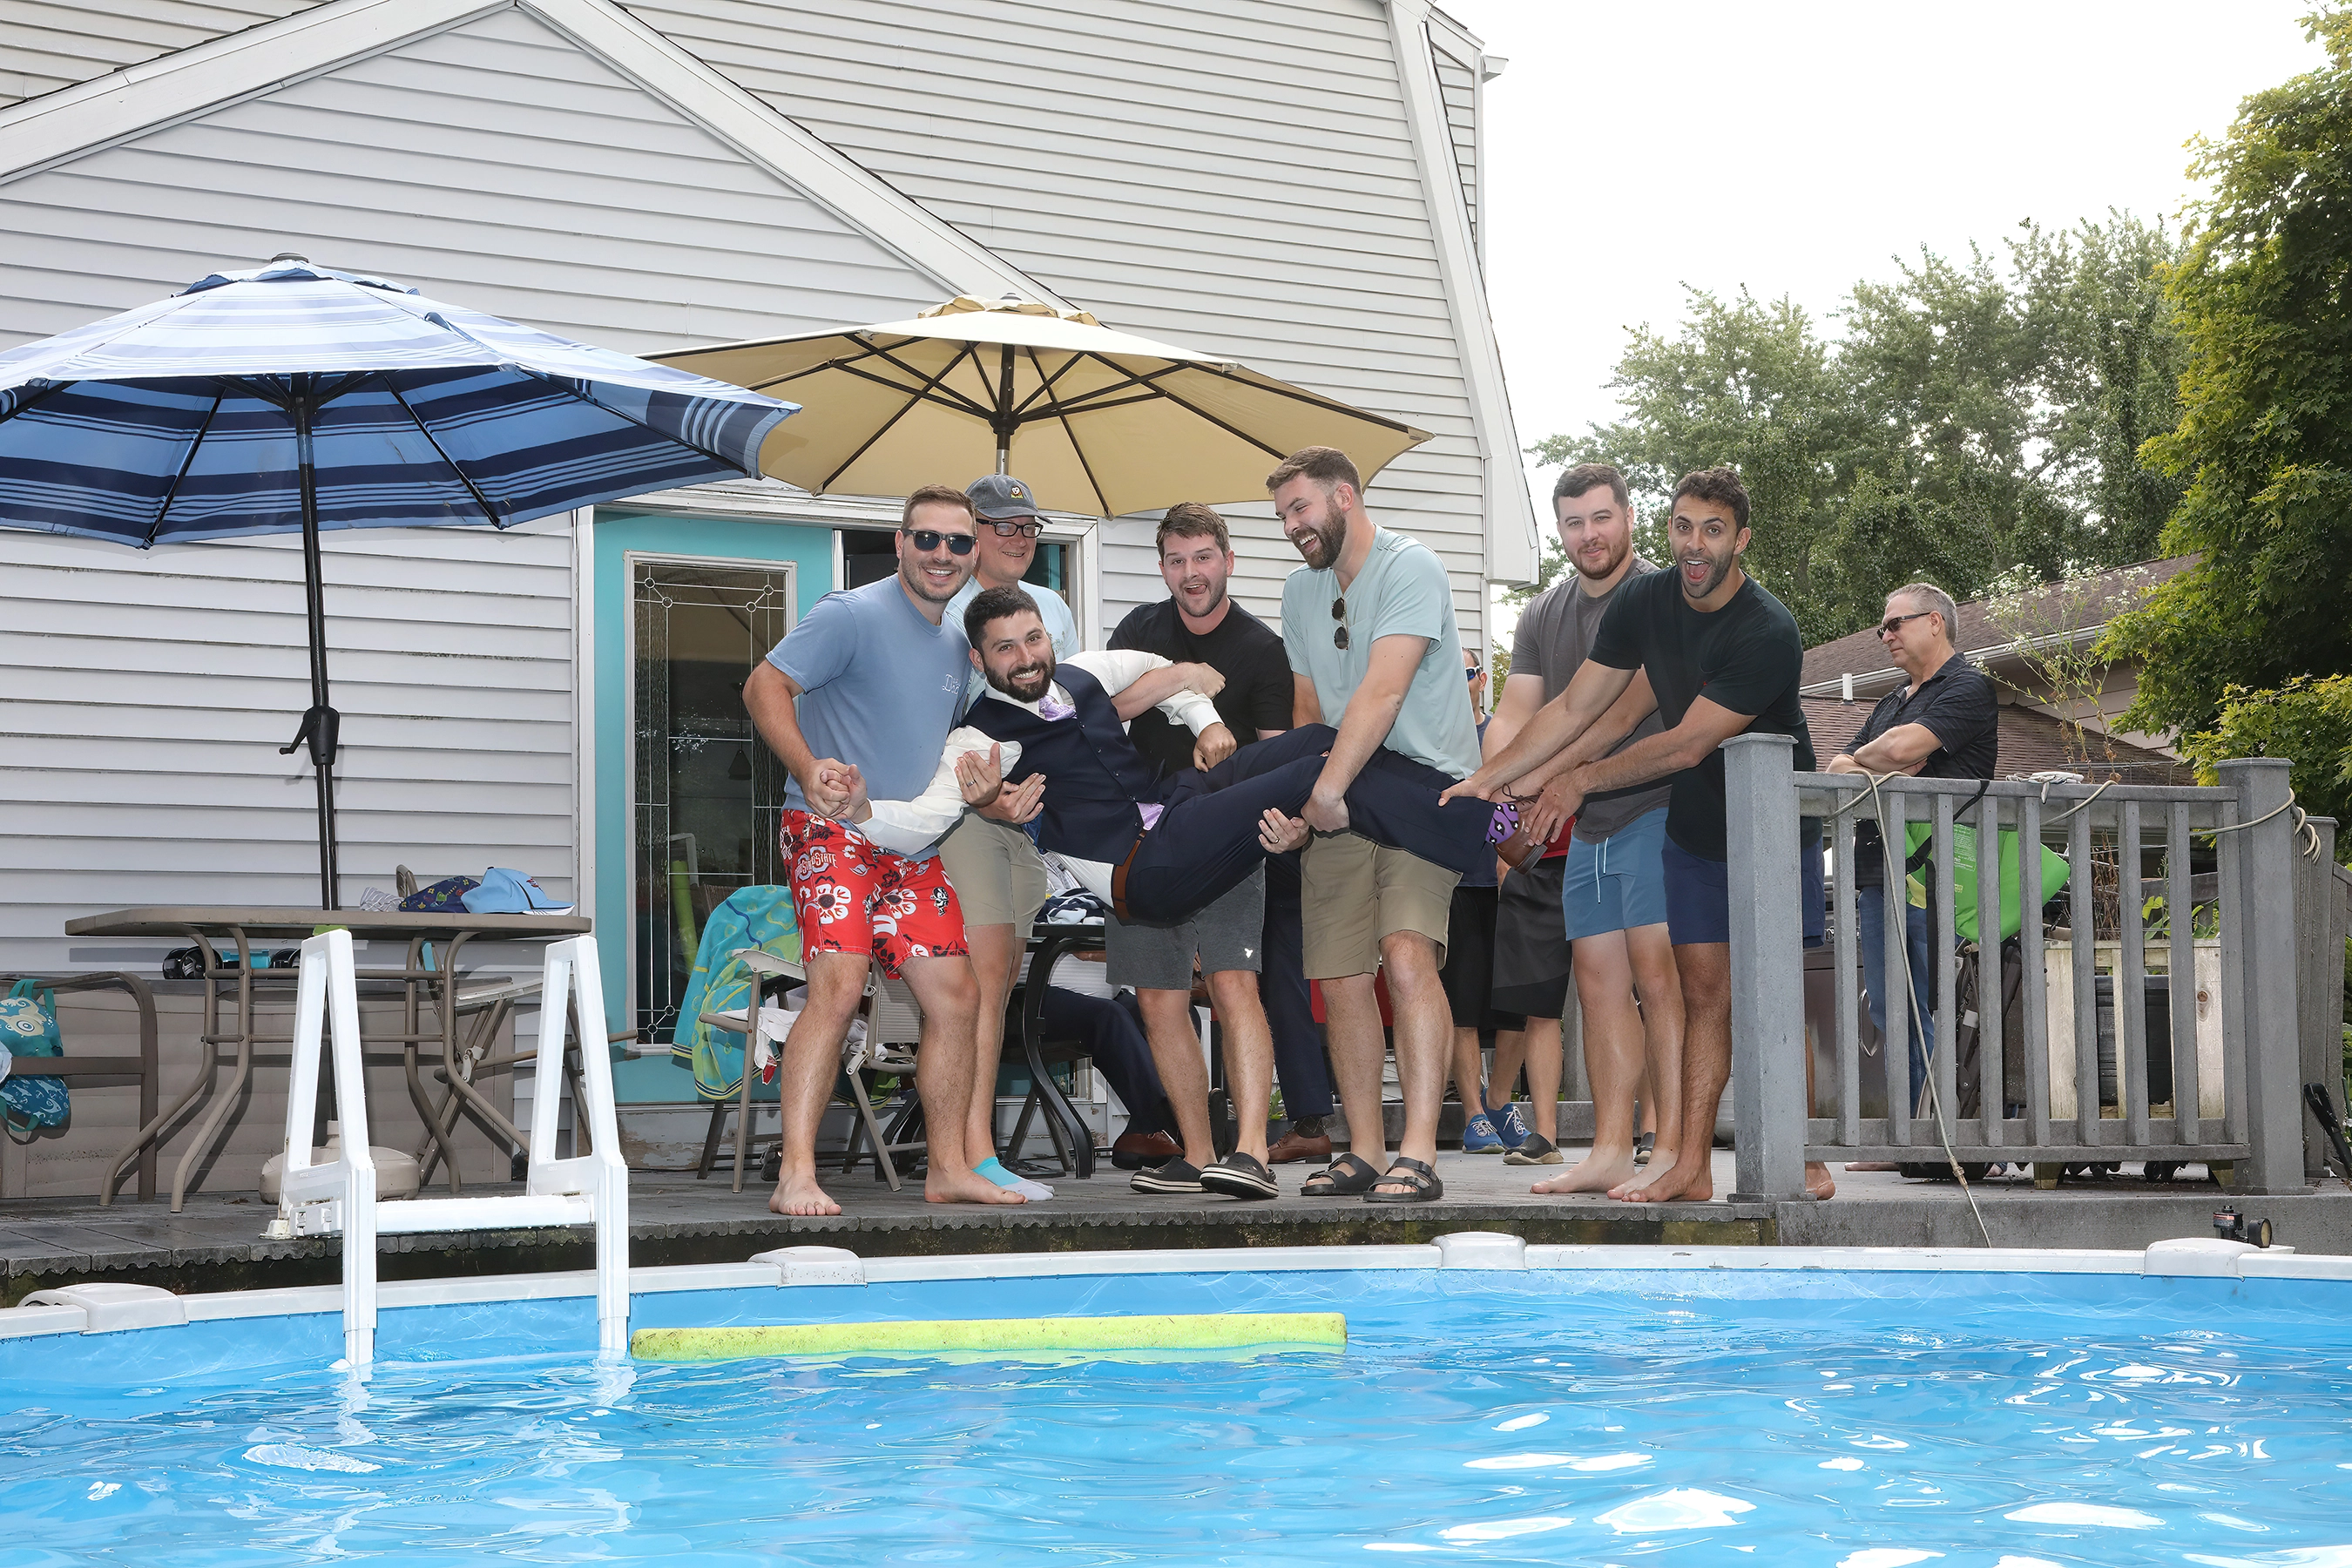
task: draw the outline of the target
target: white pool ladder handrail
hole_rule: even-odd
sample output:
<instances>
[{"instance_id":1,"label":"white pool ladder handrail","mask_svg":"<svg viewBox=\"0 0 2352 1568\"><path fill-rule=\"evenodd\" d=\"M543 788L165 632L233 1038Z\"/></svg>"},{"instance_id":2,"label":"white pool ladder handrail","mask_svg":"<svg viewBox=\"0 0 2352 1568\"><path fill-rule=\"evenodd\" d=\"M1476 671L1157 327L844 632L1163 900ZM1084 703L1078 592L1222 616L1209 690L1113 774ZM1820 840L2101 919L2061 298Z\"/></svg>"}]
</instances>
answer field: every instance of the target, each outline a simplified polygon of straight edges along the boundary
<instances>
[{"instance_id":1,"label":"white pool ladder handrail","mask_svg":"<svg viewBox=\"0 0 2352 1568\"><path fill-rule=\"evenodd\" d=\"M377 1241L382 1235L459 1232L586 1224L595 1226L599 1349L617 1352L626 1347L629 1309L628 1171L620 1152L609 1057L600 1045L582 1051L581 1097L574 1119L586 1121L592 1152L563 1160L551 1159L564 1077L561 1066L569 1015L583 1019L583 1038L605 1016L596 947L584 936L551 943L546 951L536 1079L525 1191L520 1194L413 1199L379 1206L365 1103L352 938L348 931L335 929L301 944L278 1215L293 1235L342 1236L345 1355L352 1370L363 1372L372 1361L377 1307ZM341 1136L339 1159L312 1165L320 1062L331 1038Z\"/></svg>"}]
</instances>

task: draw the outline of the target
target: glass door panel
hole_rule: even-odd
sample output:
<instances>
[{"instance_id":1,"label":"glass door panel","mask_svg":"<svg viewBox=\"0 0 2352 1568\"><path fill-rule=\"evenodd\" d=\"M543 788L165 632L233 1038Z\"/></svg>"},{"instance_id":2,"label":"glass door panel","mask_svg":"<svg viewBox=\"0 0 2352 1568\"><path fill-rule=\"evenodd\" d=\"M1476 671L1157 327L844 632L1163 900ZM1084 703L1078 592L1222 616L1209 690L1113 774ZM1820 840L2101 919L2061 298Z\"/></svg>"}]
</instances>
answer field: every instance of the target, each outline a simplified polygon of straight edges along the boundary
<instances>
[{"instance_id":1,"label":"glass door panel","mask_svg":"<svg viewBox=\"0 0 2352 1568\"><path fill-rule=\"evenodd\" d=\"M749 674L792 625L793 598L792 566L631 559L629 581L634 636L631 841L636 936L634 1023L640 1040L667 1040L693 964L702 926L712 910L740 887L781 883L775 839L786 774L752 730L740 694Z\"/></svg>"}]
</instances>

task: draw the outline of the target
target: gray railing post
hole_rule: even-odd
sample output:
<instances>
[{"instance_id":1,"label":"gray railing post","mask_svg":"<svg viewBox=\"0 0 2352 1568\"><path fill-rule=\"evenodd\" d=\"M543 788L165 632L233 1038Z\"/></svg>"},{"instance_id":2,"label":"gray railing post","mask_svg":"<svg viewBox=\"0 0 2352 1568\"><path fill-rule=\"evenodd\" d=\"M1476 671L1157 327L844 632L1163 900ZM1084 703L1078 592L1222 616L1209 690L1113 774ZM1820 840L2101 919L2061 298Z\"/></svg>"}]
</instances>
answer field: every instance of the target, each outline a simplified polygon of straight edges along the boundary
<instances>
[{"instance_id":1,"label":"gray railing post","mask_svg":"<svg viewBox=\"0 0 2352 1568\"><path fill-rule=\"evenodd\" d=\"M2340 925L2334 862L2337 825L2333 818L2313 817L2310 824L2320 838L2323 852L2317 859L2297 857L2294 863L2298 983L2299 1082L2323 1084L2341 1115L2343 982L2346 933ZM2318 1179L2336 1160L2317 1117L2305 1115L2298 1121L2304 1132L2304 1174L2307 1180Z\"/></svg>"},{"instance_id":2,"label":"gray railing post","mask_svg":"<svg viewBox=\"0 0 2352 1568\"><path fill-rule=\"evenodd\" d=\"M2234 858L2242 928L2234 945L2242 970L2243 1091L2250 1156L2232 1186L2248 1194L2305 1191L2294 918L2294 855L2292 814L2279 809L2289 800L2289 762L2265 757L2223 762L2217 766L2221 784L2236 794L2239 822L2258 824L2232 834L2242 840Z\"/></svg>"},{"instance_id":3,"label":"gray railing post","mask_svg":"<svg viewBox=\"0 0 2352 1568\"><path fill-rule=\"evenodd\" d=\"M1723 742L1727 800L1732 1051L1736 1161L1734 1201L1801 1197L1808 1117L1803 1009L1803 957L1800 900L1798 808L1792 767L1793 740L1785 735L1748 733Z\"/></svg>"}]
</instances>

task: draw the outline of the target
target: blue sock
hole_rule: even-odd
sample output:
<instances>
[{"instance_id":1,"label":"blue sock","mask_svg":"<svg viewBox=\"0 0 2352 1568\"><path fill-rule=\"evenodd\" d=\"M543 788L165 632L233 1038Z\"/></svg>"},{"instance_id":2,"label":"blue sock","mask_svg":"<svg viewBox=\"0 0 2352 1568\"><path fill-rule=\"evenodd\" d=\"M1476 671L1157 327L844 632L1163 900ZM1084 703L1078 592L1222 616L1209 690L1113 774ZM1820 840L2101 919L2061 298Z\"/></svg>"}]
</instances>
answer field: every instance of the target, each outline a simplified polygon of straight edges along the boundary
<instances>
[{"instance_id":1,"label":"blue sock","mask_svg":"<svg viewBox=\"0 0 2352 1568\"><path fill-rule=\"evenodd\" d=\"M997 1156L992 1155L973 1168L973 1172L1003 1188L1013 1188L1023 1180L1004 1167Z\"/></svg>"}]
</instances>

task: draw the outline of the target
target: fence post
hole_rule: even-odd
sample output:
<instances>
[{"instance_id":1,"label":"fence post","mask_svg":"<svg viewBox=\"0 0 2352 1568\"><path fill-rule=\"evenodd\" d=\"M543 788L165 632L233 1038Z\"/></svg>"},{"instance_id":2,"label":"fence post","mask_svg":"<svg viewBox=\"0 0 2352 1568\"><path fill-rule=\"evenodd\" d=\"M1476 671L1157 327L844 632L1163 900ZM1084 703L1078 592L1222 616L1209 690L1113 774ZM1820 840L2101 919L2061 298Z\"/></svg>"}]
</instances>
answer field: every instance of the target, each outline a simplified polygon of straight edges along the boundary
<instances>
[{"instance_id":1,"label":"fence post","mask_svg":"<svg viewBox=\"0 0 2352 1568\"><path fill-rule=\"evenodd\" d=\"M1744 733L1723 742L1727 801L1732 1052L1736 1163L1733 1202L1801 1197L1808 1117L1803 1009L1803 956L1800 901L1798 809L1792 768L1793 739L1783 734Z\"/></svg>"},{"instance_id":2,"label":"fence post","mask_svg":"<svg viewBox=\"0 0 2352 1568\"><path fill-rule=\"evenodd\" d=\"M2251 1159L2240 1170L2233 1190L2249 1194L2304 1192L2304 1152L2301 1132L2300 1020L2296 996L2297 945L2294 933L2294 854L2292 813L2278 810L2288 801L2290 763L2286 759L2259 758L2223 762L2217 766L2221 784L2237 795L2238 821L2260 825L2241 829L2236 862L2243 929L2236 944L2242 973L2244 1105Z\"/></svg>"},{"instance_id":3,"label":"fence post","mask_svg":"<svg viewBox=\"0 0 2352 1568\"><path fill-rule=\"evenodd\" d=\"M2340 927L2334 860L2338 824L2332 818L2314 817L2309 821L2321 838L2322 855L2315 860L2298 856L2294 862L2298 985L2299 1084L2321 1083L2342 1114L2344 930ZM2305 1114L2298 1120L2304 1134L2304 1173L2306 1180L2317 1180L2336 1159L2317 1118Z\"/></svg>"}]
</instances>

